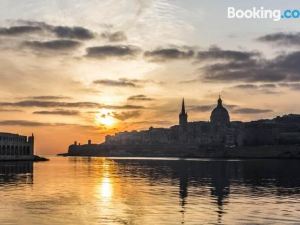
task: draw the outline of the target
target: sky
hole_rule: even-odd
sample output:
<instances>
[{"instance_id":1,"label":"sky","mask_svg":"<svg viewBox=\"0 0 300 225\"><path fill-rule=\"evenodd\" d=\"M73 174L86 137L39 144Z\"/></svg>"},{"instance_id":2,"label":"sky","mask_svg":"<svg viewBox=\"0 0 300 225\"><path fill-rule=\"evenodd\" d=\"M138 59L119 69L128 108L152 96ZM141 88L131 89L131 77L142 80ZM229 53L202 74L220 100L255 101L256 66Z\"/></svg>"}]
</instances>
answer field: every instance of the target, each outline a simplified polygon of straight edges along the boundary
<instances>
[{"instance_id":1,"label":"sky","mask_svg":"<svg viewBox=\"0 0 300 225\"><path fill-rule=\"evenodd\" d=\"M0 0L0 131L30 135L34 132L36 139L36 154L53 154L66 152L69 145L76 141L84 144L90 138L94 144L103 142L105 135L127 130L142 130L151 127L168 127L178 123L178 115L182 98L185 98L189 121L209 121L210 114L220 93L232 120L248 121L292 113L299 113L300 105L298 99L300 88L300 47L299 19L283 20L276 22L270 19L227 19L227 7L246 9L254 7L264 7L270 9L282 9L297 8L296 1L254 0L250 1L216 0L88 0Z\"/></svg>"}]
</instances>

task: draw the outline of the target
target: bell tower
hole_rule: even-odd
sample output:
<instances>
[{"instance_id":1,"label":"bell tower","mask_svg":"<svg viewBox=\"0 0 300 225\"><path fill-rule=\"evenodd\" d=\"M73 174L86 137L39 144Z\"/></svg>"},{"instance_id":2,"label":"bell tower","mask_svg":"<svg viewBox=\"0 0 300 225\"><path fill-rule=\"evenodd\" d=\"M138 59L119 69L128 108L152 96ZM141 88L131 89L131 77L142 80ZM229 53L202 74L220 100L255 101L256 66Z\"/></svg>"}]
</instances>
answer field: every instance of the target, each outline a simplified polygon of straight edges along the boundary
<instances>
[{"instance_id":1,"label":"bell tower","mask_svg":"<svg viewBox=\"0 0 300 225\"><path fill-rule=\"evenodd\" d=\"M180 127L185 129L187 126L187 122L188 122L187 120L188 116L185 110L185 106L184 97L182 101L182 106L181 111L179 115L179 123Z\"/></svg>"}]
</instances>

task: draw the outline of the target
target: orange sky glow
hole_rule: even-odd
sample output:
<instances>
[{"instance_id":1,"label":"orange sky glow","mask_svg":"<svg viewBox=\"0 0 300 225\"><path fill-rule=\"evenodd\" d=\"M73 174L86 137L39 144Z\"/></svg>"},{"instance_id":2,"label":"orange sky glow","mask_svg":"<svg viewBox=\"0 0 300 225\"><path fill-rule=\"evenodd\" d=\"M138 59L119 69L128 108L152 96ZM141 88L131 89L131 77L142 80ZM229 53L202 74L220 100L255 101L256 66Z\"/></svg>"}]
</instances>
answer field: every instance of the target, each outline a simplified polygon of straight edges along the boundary
<instances>
[{"instance_id":1,"label":"orange sky glow","mask_svg":"<svg viewBox=\"0 0 300 225\"><path fill-rule=\"evenodd\" d=\"M89 139L94 143L101 143L106 135L122 131L147 129L151 126L156 127L168 127L178 123L178 115L182 98L185 98L189 121L208 120L219 94L221 94L232 120L247 121L291 113L299 113L300 104L298 100L300 87L299 64L300 58L298 25L296 21L267 22L258 24L254 21L229 21L225 18L226 4L214 8L215 4L209 2L156 0L100 1L76 1L72 0L60 1L27 1L3 0L0 4L0 131L30 135L34 132L36 139L35 149L37 154L53 154L66 152L69 145L75 141L86 144Z\"/></svg>"}]
</instances>

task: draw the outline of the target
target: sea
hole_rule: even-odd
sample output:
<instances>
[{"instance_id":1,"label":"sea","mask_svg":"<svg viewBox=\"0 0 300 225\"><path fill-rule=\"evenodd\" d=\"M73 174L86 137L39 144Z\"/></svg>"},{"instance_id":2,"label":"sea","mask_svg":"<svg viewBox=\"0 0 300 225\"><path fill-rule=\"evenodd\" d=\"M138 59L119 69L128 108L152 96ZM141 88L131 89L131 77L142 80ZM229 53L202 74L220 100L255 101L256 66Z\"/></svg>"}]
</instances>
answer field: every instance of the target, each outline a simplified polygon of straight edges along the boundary
<instances>
[{"instance_id":1,"label":"sea","mask_svg":"<svg viewBox=\"0 0 300 225\"><path fill-rule=\"evenodd\" d=\"M300 160L234 160L159 158L127 158L49 157L50 161L44 162L0 162L0 225L125 225L218 224L300 224Z\"/></svg>"}]
</instances>

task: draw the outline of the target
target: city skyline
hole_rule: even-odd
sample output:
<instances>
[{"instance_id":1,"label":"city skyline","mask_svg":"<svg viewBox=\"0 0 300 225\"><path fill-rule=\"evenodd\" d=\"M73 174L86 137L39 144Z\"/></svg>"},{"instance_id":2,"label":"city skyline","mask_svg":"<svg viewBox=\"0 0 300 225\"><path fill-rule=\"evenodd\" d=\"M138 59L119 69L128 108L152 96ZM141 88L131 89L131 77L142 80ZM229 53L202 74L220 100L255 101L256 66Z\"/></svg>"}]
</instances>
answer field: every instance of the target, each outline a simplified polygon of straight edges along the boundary
<instances>
[{"instance_id":1,"label":"city skyline","mask_svg":"<svg viewBox=\"0 0 300 225\"><path fill-rule=\"evenodd\" d=\"M296 3L289 1L283 4L270 1L243 3L228 1L218 4L214 1L179 1L159 0L145 1L141 0L115 1L111 0L103 1L42 1L29 0L20 2L4 0L0 4L1 11L0 18L0 74L1 80L0 87L0 131L30 135L33 131L36 137L36 149L39 154L53 154L61 152L73 141L85 142L89 139L99 143L103 141L105 135L127 130L147 129L151 126L158 127L167 127L177 123L181 100L184 96L190 121L204 120L208 122L210 112L214 107L220 93L233 120L248 121L291 113L299 113L300 104L296 100L300 89L299 58L300 35L297 29L298 20L280 21L264 20L259 22L251 20L234 20L226 18L226 8L233 5L245 8L258 4L262 6L276 8L297 7Z\"/></svg>"}]
</instances>

